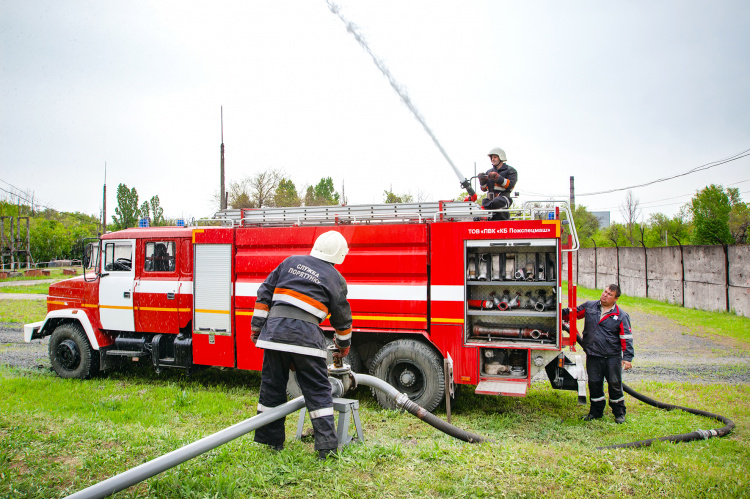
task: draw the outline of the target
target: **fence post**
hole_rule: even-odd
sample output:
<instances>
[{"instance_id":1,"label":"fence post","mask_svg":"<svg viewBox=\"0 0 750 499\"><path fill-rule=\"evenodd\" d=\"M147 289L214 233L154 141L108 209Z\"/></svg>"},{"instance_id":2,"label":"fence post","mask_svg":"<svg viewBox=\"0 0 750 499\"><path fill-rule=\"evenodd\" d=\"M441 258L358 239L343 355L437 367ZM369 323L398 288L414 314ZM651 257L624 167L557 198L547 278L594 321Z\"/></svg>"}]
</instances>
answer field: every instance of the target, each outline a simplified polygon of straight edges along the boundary
<instances>
[{"instance_id":1,"label":"fence post","mask_svg":"<svg viewBox=\"0 0 750 499\"><path fill-rule=\"evenodd\" d=\"M597 282L597 246L595 241L592 237L591 239L594 245L594 289L598 289Z\"/></svg>"},{"instance_id":2,"label":"fence post","mask_svg":"<svg viewBox=\"0 0 750 499\"><path fill-rule=\"evenodd\" d=\"M725 279L726 301L726 310L728 313L731 309L730 305L729 290L730 285L729 274L729 266L728 247L727 243L722 245L724 251L725 261Z\"/></svg>"},{"instance_id":3,"label":"fence post","mask_svg":"<svg viewBox=\"0 0 750 499\"><path fill-rule=\"evenodd\" d=\"M681 276L682 296L682 306L684 309L685 303L685 279L684 260L683 247L679 239L673 235L672 236L678 244L680 249Z\"/></svg>"}]
</instances>

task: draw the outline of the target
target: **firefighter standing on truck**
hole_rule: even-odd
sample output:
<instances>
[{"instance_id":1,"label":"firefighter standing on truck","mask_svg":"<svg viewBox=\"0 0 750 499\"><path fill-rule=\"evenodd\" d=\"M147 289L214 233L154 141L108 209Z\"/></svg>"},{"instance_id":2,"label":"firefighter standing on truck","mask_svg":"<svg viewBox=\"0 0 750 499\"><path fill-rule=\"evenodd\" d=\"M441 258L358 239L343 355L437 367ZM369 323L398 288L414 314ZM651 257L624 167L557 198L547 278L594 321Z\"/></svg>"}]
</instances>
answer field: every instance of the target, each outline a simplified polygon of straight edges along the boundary
<instances>
[{"instance_id":1,"label":"firefighter standing on truck","mask_svg":"<svg viewBox=\"0 0 750 499\"><path fill-rule=\"evenodd\" d=\"M327 341L319 325L330 313L330 323L335 330L334 341L339 350L333 357L342 358L348 354L350 346L352 318L347 296L346 281L333 265L342 263L348 251L347 241L337 231L328 231L318 237L309 255L289 256L271 273L259 288L251 325L253 341L257 347L265 350L262 371L258 409L259 413L287 402L286 388L290 369L294 369L311 419L319 458L324 459L338 448L331 389L327 368ZM282 450L285 440L284 417L255 430L255 441L269 446L275 450Z\"/></svg>"},{"instance_id":2,"label":"firefighter standing on truck","mask_svg":"<svg viewBox=\"0 0 750 499\"><path fill-rule=\"evenodd\" d=\"M606 400L603 388L604 379L608 384L609 404L614 414L616 423L621 424L625 422L626 409L622 381L622 371L632 368L632 360L634 356L633 339L629 315L616 304L621 292L619 286L611 283L603 291L599 301L587 301L577 307L576 319L584 318L585 322L581 344L587 356L586 362L590 399L589 413L582 419L589 421L602 418ZM570 316L570 309L565 307L562 311L562 319L567 320Z\"/></svg>"},{"instance_id":3,"label":"firefighter standing on truck","mask_svg":"<svg viewBox=\"0 0 750 499\"><path fill-rule=\"evenodd\" d=\"M482 203L482 208L487 210L504 209L509 208L513 203L510 195L518 180L518 175L516 169L511 166L506 164L507 159L505 151L497 146L488 153L492 166L484 175L479 176L481 190L488 193ZM489 220L509 220L510 216L509 212L495 212Z\"/></svg>"}]
</instances>

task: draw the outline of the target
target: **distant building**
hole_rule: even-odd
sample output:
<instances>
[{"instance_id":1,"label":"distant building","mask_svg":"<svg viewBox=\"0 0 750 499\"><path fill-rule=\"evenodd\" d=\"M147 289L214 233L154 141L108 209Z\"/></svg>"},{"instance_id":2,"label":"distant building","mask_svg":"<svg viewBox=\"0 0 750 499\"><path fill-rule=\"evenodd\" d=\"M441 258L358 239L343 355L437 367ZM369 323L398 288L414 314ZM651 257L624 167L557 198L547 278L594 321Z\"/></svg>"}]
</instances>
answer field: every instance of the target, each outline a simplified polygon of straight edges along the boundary
<instances>
[{"instance_id":1,"label":"distant building","mask_svg":"<svg viewBox=\"0 0 750 499\"><path fill-rule=\"evenodd\" d=\"M599 228L608 228L610 225L610 211L593 211L591 212L599 221Z\"/></svg>"}]
</instances>

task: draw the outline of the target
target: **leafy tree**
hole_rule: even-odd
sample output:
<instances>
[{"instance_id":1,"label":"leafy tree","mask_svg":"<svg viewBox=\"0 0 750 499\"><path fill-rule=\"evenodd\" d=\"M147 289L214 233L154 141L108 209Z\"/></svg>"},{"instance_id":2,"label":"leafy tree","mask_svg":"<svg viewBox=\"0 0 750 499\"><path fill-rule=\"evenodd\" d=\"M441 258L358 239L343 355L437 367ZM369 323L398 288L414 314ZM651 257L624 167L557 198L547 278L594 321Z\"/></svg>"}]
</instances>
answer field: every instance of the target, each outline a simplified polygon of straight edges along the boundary
<instances>
[{"instance_id":1,"label":"leafy tree","mask_svg":"<svg viewBox=\"0 0 750 499\"><path fill-rule=\"evenodd\" d=\"M334 205L339 203L340 195L335 190L332 178L330 176L325 178L321 179L314 189L316 201L321 203L321 205Z\"/></svg>"},{"instance_id":2,"label":"leafy tree","mask_svg":"<svg viewBox=\"0 0 750 499\"><path fill-rule=\"evenodd\" d=\"M296 188L292 180L286 179L281 179L279 182L274 195L274 205L278 207L293 207L300 206L301 202L300 198L296 190Z\"/></svg>"},{"instance_id":3,"label":"leafy tree","mask_svg":"<svg viewBox=\"0 0 750 499\"><path fill-rule=\"evenodd\" d=\"M413 196L409 194L404 194L398 195L387 189L384 193L384 203L390 204L397 203L409 203L413 201Z\"/></svg>"},{"instance_id":4,"label":"leafy tree","mask_svg":"<svg viewBox=\"0 0 750 499\"><path fill-rule=\"evenodd\" d=\"M149 202L151 210L152 218L152 226L160 226L167 225L163 215L163 209L160 205L160 201L158 195L154 195Z\"/></svg>"},{"instance_id":5,"label":"leafy tree","mask_svg":"<svg viewBox=\"0 0 750 499\"><path fill-rule=\"evenodd\" d=\"M339 204L340 196L335 190L332 178L331 177L327 177L320 180L320 182L315 186L309 186L306 191L305 198L305 206L320 206L335 205Z\"/></svg>"},{"instance_id":6,"label":"leafy tree","mask_svg":"<svg viewBox=\"0 0 750 499\"><path fill-rule=\"evenodd\" d=\"M727 192L730 199L731 207L728 224L729 229L732 236L737 244L748 244L750 241L750 204L742 202L738 188L728 188Z\"/></svg>"},{"instance_id":7,"label":"leafy tree","mask_svg":"<svg viewBox=\"0 0 750 499\"><path fill-rule=\"evenodd\" d=\"M692 240L693 244L730 244L735 241L729 229L729 218L732 207L729 196L722 186L713 184L698 192L689 204L693 219L694 230Z\"/></svg>"},{"instance_id":8,"label":"leafy tree","mask_svg":"<svg viewBox=\"0 0 750 499\"><path fill-rule=\"evenodd\" d=\"M131 190L124 183L119 183L117 190L117 195L118 205L115 209L115 215L113 215L113 225L112 230L119 230L137 226L139 213L138 199L138 195L134 186Z\"/></svg>"},{"instance_id":9,"label":"leafy tree","mask_svg":"<svg viewBox=\"0 0 750 499\"><path fill-rule=\"evenodd\" d=\"M661 213L655 213L650 216L648 220L644 237L645 243L647 247L667 246L675 245L678 240L680 243L689 241L690 237L691 226L685 214L683 209L679 213L671 218Z\"/></svg>"},{"instance_id":10,"label":"leafy tree","mask_svg":"<svg viewBox=\"0 0 750 499\"><path fill-rule=\"evenodd\" d=\"M598 218L589 211L588 211L586 207L580 204L577 204L572 214L581 247L590 247L593 245L591 239L598 231L600 223Z\"/></svg>"},{"instance_id":11,"label":"leafy tree","mask_svg":"<svg viewBox=\"0 0 750 499\"><path fill-rule=\"evenodd\" d=\"M148 202L149 201L144 201L141 205L141 207L139 211L139 218L141 219L145 218L151 220L150 211L150 206Z\"/></svg>"}]
</instances>

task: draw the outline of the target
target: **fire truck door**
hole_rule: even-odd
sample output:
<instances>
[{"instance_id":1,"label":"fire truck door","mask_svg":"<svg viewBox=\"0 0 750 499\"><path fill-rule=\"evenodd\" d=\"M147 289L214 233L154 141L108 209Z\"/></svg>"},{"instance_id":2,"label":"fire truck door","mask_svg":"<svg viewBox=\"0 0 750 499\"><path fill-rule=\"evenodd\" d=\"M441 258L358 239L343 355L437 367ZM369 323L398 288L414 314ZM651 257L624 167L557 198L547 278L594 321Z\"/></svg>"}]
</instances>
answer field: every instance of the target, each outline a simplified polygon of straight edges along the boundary
<instances>
[{"instance_id":1,"label":"fire truck door","mask_svg":"<svg viewBox=\"0 0 750 499\"><path fill-rule=\"evenodd\" d=\"M231 278L232 262L231 244L196 244L194 256L194 282L193 361L197 364L232 367L235 365L234 340L232 329L231 304L232 282Z\"/></svg>"},{"instance_id":2,"label":"fire truck door","mask_svg":"<svg viewBox=\"0 0 750 499\"><path fill-rule=\"evenodd\" d=\"M102 259L102 273L99 284L99 308L101 325L103 329L126 331L134 331L133 289L135 272L134 249L134 241L130 240L104 241L104 255Z\"/></svg>"}]
</instances>

